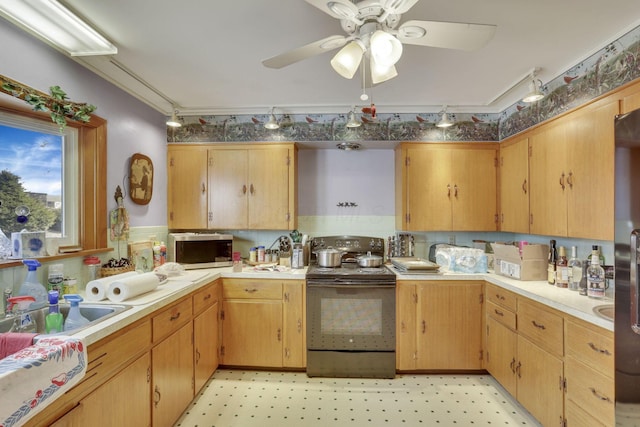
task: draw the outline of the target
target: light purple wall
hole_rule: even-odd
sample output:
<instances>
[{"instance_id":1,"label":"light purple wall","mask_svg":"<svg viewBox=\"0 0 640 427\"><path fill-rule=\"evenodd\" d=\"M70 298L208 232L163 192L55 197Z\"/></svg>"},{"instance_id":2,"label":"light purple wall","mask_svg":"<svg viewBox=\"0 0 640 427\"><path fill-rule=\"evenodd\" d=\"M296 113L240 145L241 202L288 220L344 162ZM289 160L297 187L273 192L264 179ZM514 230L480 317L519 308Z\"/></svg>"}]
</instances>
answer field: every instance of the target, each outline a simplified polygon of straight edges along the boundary
<instances>
[{"instance_id":1,"label":"light purple wall","mask_svg":"<svg viewBox=\"0 0 640 427\"><path fill-rule=\"evenodd\" d=\"M395 212L394 199L394 153L392 149L364 149L360 151L344 151L333 149L300 149L298 153L298 211L300 216L326 216L350 214L368 216L393 216ZM342 208L335 206L340 202L355 202L358 206L354 208Z\"/></svg>"},{"instance_id":2,"label":"light purple wall","mask_svg":"<svg viewBox=\"0 0 640 427\"><path fill-rule=\"evenodd\" d=\"M153 195L150 204L142 206L134 204L129 197L125 197L125 205L129 211L130 226L163 226L167 225L166 210L166 127L164 123L166 119L163 115L45 44L4 20L0 18L0 38L2 45L0 52L0 73L22 83L44 92L48 92L48 87L58 85L66 92L70 100L77 102L86 102L97 106L96 114L108 121L107 207L111 209L116 207L113 195L118 185L128 193L127 177L130 156L137 152L147 155L153 160L155 172Z\"/></svg>"}]
</instances>

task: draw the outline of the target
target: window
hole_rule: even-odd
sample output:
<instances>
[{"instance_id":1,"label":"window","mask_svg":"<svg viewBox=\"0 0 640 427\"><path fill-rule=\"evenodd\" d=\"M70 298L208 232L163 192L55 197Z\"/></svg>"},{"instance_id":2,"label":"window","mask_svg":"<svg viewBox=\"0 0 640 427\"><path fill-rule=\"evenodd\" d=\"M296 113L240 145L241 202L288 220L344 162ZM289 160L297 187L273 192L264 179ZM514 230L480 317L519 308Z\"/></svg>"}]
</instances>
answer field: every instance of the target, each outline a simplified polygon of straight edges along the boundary
<instances>
[{"instance_id":1,"label":"window","mask_svg":"<svg viewBox=\"0 0 640 427\"><path fill-rule=\"evenodd\" d=\"M60 254L59 257L72 257L111 251L107 243L108 238L106 177L107 173L107 121L93 114L88 123L68 121L66 129L74 129L77 137L77 161L72 164L76 168L75 177L75 182L77 186L77 205L70 208L66 206L77 219L71 222L77 232L77 244L70 247L64 247L64 252L69 255ZM51 126L51 118L47 112L33 112L29 106L16 101L13 97L0 94L0 113L10 114ZM19 266L19 261L9 260L0 260L0 268ZM4 207L0 207L0 214L5 211ZM62 175L63 181L68 178ZM63 186L63 190L67 183L65 182ZM58 130L56 126L56 135ZM61 253L63 248L61 244Z\"/></svg>"},{"instance_id":2,"label":"window","mask_svg":"<svg viewBox=\"0 0 640 427\"><path fill-rule=\"evenodd\" d=\"M55 246L78 246L78 130L67 126L62 134L57 125L32 118L0 112L0 180L5 188L0 188L0 199L4 204L0 217L0 228L7 234L25 229L29 231L46 231L47 242L53 242ZM25 206L30 212L26 222L22 222L15 209L19 206Z\"/></svg>"}]
</instances>

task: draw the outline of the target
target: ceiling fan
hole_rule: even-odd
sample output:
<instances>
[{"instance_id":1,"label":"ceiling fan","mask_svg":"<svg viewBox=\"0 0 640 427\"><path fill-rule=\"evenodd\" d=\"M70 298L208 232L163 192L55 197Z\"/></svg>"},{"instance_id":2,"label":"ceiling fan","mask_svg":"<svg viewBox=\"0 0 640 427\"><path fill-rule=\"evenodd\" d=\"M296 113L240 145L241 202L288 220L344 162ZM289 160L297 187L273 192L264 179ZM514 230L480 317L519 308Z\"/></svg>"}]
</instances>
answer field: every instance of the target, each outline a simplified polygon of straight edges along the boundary
<instances>
[{"instance_id":1,"label":"ceiling fan","mask_svg":"<svg viewBox=\"0 0 640 427\"><path fill-rule=\"evenodd\" d=\"M397 76L395 65L402 53L402 44L407 44L472 51L481 48L493 37L496 25L450 22L410 20L399 26L401 16L419 1L417 0L306 0L305 1L340 21L342 28L348 35L333 35L283 53L262 61L266 67L278 69L337 48L343 48L331 59L331 64L335 71L346 78L352 78L359 67L363 57L368 57L370 62L370 73L365 76L375 85Z\"/></svg>"}]
</instances>

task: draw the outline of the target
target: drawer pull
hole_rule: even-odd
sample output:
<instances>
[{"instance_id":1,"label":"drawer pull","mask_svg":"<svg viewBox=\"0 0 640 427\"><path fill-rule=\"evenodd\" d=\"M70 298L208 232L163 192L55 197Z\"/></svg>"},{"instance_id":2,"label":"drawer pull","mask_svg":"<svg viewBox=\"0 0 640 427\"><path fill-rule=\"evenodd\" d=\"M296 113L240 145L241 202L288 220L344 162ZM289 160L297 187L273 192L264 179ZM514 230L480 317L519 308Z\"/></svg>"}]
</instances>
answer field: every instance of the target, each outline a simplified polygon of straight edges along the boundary
<instances>
[{"instance_id":1,"label":"drawer pull","mask_svg":"<svg viewBox=\"0 0 640 427\"><path fill-rule=\"evenodd\" d=\"M212 296L211 294L207 294L203 299L203 301L205 301L209 300Z\"/></svg>"},{"instance_id":2,"label":"drawer pull","mask_svg":"<svg viewBox=\"0 0 640 427\"><path fill-rule=\"evenodd\" d=\"M177 312L177 313L171 316L169 320L172 321L174 321L180 318L181 312Z\"/></svg>"},{"instance_id":3,"label":"drawer pull","mask_svg":"<svg viewBox=\"0 0 640 427\"><path fill-rule=\"evenodd\" d=\"M257 292L257 289L255 288L245 288L244 291L248 293L253 293Z\"/></svg>"},{"instance_id":4,"label":"drawer pull","mask_svg":"<svg viewBox=\"0 0 640 427\"><path fill-rule=\"evenodd\" d=\"M591 342L588 343L588 344L591 349L597 352L608 356L612 354L606 349L601 349Z\"/></svg>"},{"instance_id":5,"label":"drawer pull","mask_svg":"<svg viewBox=\"0 0 640 427\"><path fill-rule=\"evenodd\" d=\"M497 294L496 293L496 298L499 300L505 300L505 297L503 295Z\"/></svg>"},{"instance_id":6,"label":"drawer pull","mask_svg":"<svg viewBox=\"0 0 640 427\"><path fill-rule=\"evenodd\" d=\"M545 330L546 328L543 324L539 324L534 320L532 320L533 327L534 326L542 330Z\"/></svg>"},{"instance_id":7,"label":"drawer pull","mask_svg":"<svg viewBox=\"0 0 640 427\"><path fill-rule=\"evenodd\" d=\"M504 313L498 310L499 309L494 309L495 314L499 316L504 316Z\"/></svg>"},{"instance_id":8,"label":"drawer pull","mask_svg":"<svg viewBox=\"0 0 640 427\"><path fill-rule=\"evenodd\" d=\"M589 388L589 389L596 398L602 401L609 402L607 403L612 403L611 399L609 397L602 395L596 390L592 387Z\"/></svg>"}]
</instances>

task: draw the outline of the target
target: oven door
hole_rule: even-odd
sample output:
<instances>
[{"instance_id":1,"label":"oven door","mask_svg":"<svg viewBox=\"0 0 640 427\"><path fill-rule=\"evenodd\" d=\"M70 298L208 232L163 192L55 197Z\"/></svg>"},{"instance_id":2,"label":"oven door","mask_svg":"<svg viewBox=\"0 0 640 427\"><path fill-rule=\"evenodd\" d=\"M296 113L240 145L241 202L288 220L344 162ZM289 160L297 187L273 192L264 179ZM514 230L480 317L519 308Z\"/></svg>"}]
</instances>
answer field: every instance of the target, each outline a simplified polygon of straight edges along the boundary
<instances>
[{"instance_id":1,"label":"oven door","mask_svg":"<svg viewBox=\"0 0 640 427\"><path fill-rule=\"evenodd\" d=\"M363 351L395 351L395 285L374 284L338 283L316 283L308 280L307 289L307 350Z\"/></svg>"}]
</instances>

